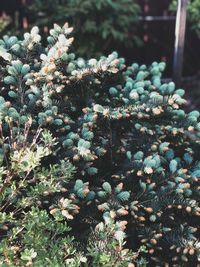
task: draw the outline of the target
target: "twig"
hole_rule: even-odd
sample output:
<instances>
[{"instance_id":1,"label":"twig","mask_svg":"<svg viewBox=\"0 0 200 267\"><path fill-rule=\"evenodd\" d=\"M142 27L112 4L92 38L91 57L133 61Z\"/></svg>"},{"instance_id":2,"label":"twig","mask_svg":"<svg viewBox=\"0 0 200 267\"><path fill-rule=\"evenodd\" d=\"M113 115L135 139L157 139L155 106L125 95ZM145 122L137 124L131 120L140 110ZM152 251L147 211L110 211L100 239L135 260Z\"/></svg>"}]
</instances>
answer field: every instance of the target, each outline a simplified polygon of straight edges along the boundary
<instances>
[{"instance_id":1,"label":"twig","mask_svg":"<svg viewBox=\"0 0 200 267\"><path fill-rule=\"evenodd\" d=\"M3 135L2 123L0 123L0 134L2 142L1 146L2 144L3 154L3 155L7 165L8 167L8 162L5 150L5 145L4 141L5 139Z\"/></svg>"}]
</instances>

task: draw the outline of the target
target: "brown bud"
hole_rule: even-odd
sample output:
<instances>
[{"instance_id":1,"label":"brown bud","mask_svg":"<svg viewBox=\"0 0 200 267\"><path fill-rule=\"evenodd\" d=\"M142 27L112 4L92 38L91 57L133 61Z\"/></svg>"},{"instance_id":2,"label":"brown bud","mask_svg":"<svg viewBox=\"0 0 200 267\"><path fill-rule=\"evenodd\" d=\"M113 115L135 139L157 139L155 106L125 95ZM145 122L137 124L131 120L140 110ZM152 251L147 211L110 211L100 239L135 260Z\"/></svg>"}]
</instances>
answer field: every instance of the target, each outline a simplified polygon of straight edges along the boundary
<instances>
[{"instance_id":1,"label":"brown bud","mask_svg":"<svg viewBox=\"0 0 200 267\"><path fill-rule=\"evenodd\" d=\"M52 117L47 117L45 121L47 122L45 123L50 123L52 121Z\"/></svg>"},{"instance_id":2,"label":"brown bud","mask_svg":"<svg viewBox=\"0 0 200 267\"><path fill-rule=\"evenodd\" d=\"M138 171L137 174L137 176L142 176L143 172L142 171Z\"/></svg>"},{"instance_id":3,"label":"brown bud","mask_svg":"<svg viewBox=\"0 0 200 267\"><path fill-rule=\"evenodd\" d=\"M153 254L154 253L154 249L150 249L149 252L149 254Z\"/></svg>"},{"instance_id":4,"label":"brown bud","mask_svg":"<svg viewBox=\"0 0 200 267\"><path fill-rule=\"evenodd\" d=\"M67 123L69 122L69 118L67 117L65 117L64 122Z\"/></svg>"},{"instance_id":5,"label":"brown bud","mask_svg":"<svg viewBox=\"0 0 200 267\"><path fill-rule=\"evenodd\" d=\"M182 261L187 262L188 262L188 258L184 255L182 255L181 258Z\"/></svg>"},{"instance_id":6,"label":"brown bud","mask_svg":"<svg viewBox=\"0 0 200 267\"><path fill-rule=\"evenodd\" d=\"M11 102L8 101L4 104L6 104L6 109L8 110L11 105Z\"/></svg>"},{"instance_id":7,"label":"brown bud","mask_svg":"<svg viewBox=\"0 0 200 267\"><path fill-rule=\"evenodd\" d=\"M149 213L153 212L153 209L150 207L146 208L144 208L146 212L147 211Z\"/></svg>"},{"instance_id":8,"label":"brown bud","mask_svg":"<svg viewBox=\"0 0 200 267\"><path fill-rule=\"evenodd\" d=\"M157 150L157 146L156 145L152 145L151 148L152 151L156 151Z\"/></svg>"},{"instance_id":9,"label":"brown bud","mask_svg":"<svg viewBox=\"0 0 200 267\"><path fill-rule=\"evenodd\" d=\"M186 209L187 212L190 213L192 209L190 208L192 207L187 206Z\"/></svg>"},{"instance_id":10,"label":"brown bud","mask_svg":"<svg viewBox=\"0 0 200 267\"><path fill-rule=\"evenodd\" d=\"M194 131L194 127L193 126L189 126L188 129L188 131L193 132Z\"/></svg>"},{"instance_id":11,"label":"brown bud","mask_svg":"<svg viewBox=\"0 0 200 267\"><path fill-rule=\"evenodd\" d=\"M195 251L192 247L189 251L190 256L191 255L194 255Z\"/></svg>"},{"instance_id":12,"label":"brown bud","mask_svg":"<svg viewBox=\"0 0 200 267\"><path fill-rule=\"evenodd\" d=\"M153 239L150 240L150 242L152 245L156 245L157 244L157 240L153 238Z\"/></svg>"},{"instance_id":13,"label":"brown bud","mask_svg":"<svg viewBox=\"0 0 200 267\"><path fill-rule=\"evenodd\" d=\"M67 192L67 189L63 187L61 188L61 192L64 192L62 193Z\"/></svg>"},{"instance_id":14,"label":"brown bud","mask_svg":"<svg viewBox=\"0 0 200 267\"><path fill-rule=\"evenodd\" d=\"M5 232L6 231L8 230L8 226L4 225L3 224L2 228Z\"/></svg>"},{"instance_id":15,"label":"brown bud","mask_svg":"<svg viewBox=\"0 0 200 267\"><path fill-rule=\"evenodd\" d=\"M132 210L137 211L138 211L138 207L134 206L133 206Z\"/></svg>"},{"instance_id":16,"label":"brown bud","mask_svg":"<svg viewBox=\"0 0 200 267\"><path fill-rule=\"evenodd\" d=\"M87 114L87 110L88 109L84 108L82 109L83 113Z\"/></svg>"}]
</instances>

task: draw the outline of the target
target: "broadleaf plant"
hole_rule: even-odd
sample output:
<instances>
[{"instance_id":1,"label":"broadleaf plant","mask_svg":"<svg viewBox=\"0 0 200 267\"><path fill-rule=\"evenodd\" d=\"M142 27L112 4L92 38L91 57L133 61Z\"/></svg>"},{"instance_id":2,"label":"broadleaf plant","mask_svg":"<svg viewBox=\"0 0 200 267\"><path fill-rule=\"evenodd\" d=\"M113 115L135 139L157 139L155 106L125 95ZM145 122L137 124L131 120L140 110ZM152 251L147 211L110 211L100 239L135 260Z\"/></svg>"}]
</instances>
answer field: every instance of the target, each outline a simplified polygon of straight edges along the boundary
<instances>
[{"instance_id":1,"label":"broadleaf plant","mask_svg":"<svg viewBox=\"0 0 200 267\"><path fill-rule=\"evenodd\" d=\"M42 29L51 29L54 23L61 25L67 20L74 28L74 36L76 40L72 47L73 51L79 56L90 58L90 57L99 56L113 51L113 46L117 47L121 45L121 49L130 48L141 45L142 41L137 31L137 27L139 24L140 7L135 0L85 0L60 0L58 1L46 0L45 3L41 0L36 0L23 6L23 14L27 19L28 24L27 26L30 30L34 25L38 25L42 33L42 38L45 42L46 33ZM22 34L23 30L18 27L17 29L13 22L9 29L11 33L14 34L18 33Z\"/></svg>"}]
</instances>

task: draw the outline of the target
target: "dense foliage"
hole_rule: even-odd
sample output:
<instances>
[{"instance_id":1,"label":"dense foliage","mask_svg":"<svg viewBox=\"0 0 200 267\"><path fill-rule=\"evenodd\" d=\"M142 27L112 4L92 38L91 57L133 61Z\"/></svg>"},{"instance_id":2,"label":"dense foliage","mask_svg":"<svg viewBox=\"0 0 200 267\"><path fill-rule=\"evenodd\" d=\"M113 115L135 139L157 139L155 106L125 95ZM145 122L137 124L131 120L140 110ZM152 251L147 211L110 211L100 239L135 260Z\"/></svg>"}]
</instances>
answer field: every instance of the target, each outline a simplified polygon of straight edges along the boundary
<instances>
[{"instance_id":1,"label":"dense foliage","mask_svg":"<svg viewBox=\"0 0 200 267\"><path fill-rule=\"evenodd\" d=\"M74 39L66 37L72 30L66 23L62 29L56 24L48 39L49 43L48 49L41 46L37 27L33 27L30 34L26 33L22 42L15 37L6 36L0 41L1 71L0 114L0 222L1 229L0 238L0 265L5 266L25 266L29 265L38 266L48 265L55 266L102 266L122 266L126 265L133 266L132 262L138 262L138 266L145 266L146 261L142 258L138 258L139 253L146 250L141 246L135 253L124 247L126 221L116 222L104 219L99 212L97 218L92 218L98 207L93 201L95 195L99 190L97 186L94 191L89 189L89 181L82 181L80 171L86 171L91 174L96 173L89 156L84 165L77 169L77 173L73 176L75 169L68 160L77 161L79 148L81 157L87 152L85 146L91 138L91 132L85 131L90 137L81 138L77 150L73 150L72 145L73 141L71 129L83 126L84 121L78 118L81 112L82 104L75 89L83 86L79 83L82 74L87 79L86 84L98 81L90 74L94 71L94 63L97 68L109 68L108 72L116 73L114 56L110 55L105 61L101 59L97 65L94 59L90 60L88 64L89 69L81 68L81 64L87 64L81 59L75 60L75 55L67 52L69 46ZM72 71L76 65L81 73L77 73ZM69 91L62 96L62 91L69 87ZM74 84L71 88L70 81ZM58 71L54 68L58 66ZM88 79L86 77L89 70ZM67 76L71 80L66 80Z\"/></svg>"},{"instance_id":2,"label":"dense foliage","mask_svg":"<svg viewBox=\"0 0 200 267\"><path fill-rule=\"evenodd\" d=\"M1 262L8 265L20 266L23 262L35 266L43 264L59 264L65 266L78 266L82 261L83 266L131 266L137 261L138 266L145 266L146 262L142 257L146 246L148 253L144 255L152 266L180 266L197 265L200 259L199 224L200 209L199 204L200 192L199 181L200 177L199 144L200 127L198 110L187 114L179 107L185 102L183 89L176 89L173 82L161 84L161 77L166 64L155 62L149 67L135 63L128 67L124 66L124 60L114 52L107 57L85 60L68 51L74 39L67 36L74 30L65 24L62 28L55 24L47 40L49 45L43 48L37 26L24 35L24 40L20 41L14 36L10 37L6 36L0 42L1 69L0 100L1 127L0 218L2 227L0 252ZM77 173L72 175L74 165Z\"/></svg>"},{"instance_id":3,"label":"dense foliage","mask_svg":"<svg viewBox=\"0 0 200 267\"><path fill-rule=\"evenodd\" d=\"M19 8L23 13L23 17L26 17L28 22L28 31L35 25L37 24L42 34L42 40L45 41L47 36L47 30L53 28L53 23L62 24L67 21L74 26L74 36L76 41L72 48L78 56L83 56L89 58L92 56L98 57L106 53L110 53L114 49L121 49L122 51L127 48L131 48L142 44L142 40L138 36L137 27L139 22L140 6L133 0L82 0L46 0L45 5L43 0L35 0ZM20 16L16 25L16 19L11 21L8 29L10 33L15 35L20 36L24 33L24 29L21 29L22 19Z\"/></svg>"}]
</instances>

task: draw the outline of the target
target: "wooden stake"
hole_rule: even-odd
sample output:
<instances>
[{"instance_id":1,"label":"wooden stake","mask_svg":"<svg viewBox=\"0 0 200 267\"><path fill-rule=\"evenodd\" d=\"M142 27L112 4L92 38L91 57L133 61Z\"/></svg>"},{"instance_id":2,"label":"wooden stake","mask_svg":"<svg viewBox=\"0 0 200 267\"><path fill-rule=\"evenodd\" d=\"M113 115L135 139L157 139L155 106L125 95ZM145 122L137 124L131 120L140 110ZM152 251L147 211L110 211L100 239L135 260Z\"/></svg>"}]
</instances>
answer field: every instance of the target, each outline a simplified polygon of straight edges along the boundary
<instances>
[{"instance_id":1,"label":"wooden stake","mask_svg":"<svg viewBox=\"0 0 200 267\"><path fill-rule=\"evenodd\" d=\"M173 79L177 86L180 86L182 74L183 62L184 43L185 37L186 16L187 1L188 0L176 0L178 1L178 5L176 19L175 38L174 56L173 69Z\"/></svg>"}]
</instances>

